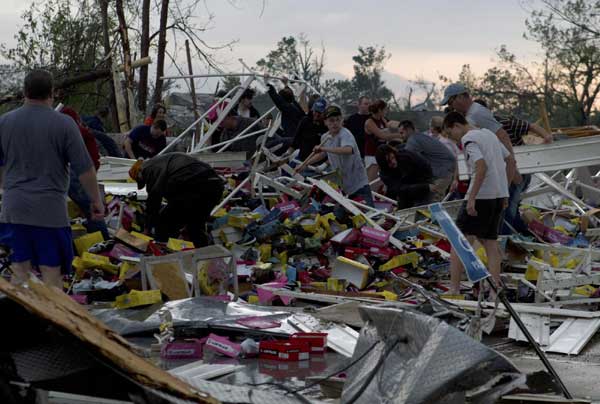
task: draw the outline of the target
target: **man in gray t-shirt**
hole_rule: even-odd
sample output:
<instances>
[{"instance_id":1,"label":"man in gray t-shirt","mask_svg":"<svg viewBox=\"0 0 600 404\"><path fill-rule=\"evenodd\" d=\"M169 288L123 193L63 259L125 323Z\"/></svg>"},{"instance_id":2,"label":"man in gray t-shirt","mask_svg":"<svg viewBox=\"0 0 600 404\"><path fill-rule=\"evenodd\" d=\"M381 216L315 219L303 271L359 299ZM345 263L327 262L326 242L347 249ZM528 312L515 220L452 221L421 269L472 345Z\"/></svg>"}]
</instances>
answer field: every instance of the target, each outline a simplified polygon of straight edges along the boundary
<instances>
[{"instance_id":1,"label":"man in gray t-shirt","mask_svg":"<svg viewBox=\"0 0 600 404\"><path fill-rule=\"evenodd\" d=\"M20 283L27 280L33 267L39 267L44 281L50 285L62 288L61 268L65 271L70 271L73 256L71 233L66 202L70 168L79 175L80 181L92 202L91 211L94 218L103 218L104 207L100 199L94 166L85 147L77 126L71 118L52 109L52 76L44 70L35 70L27 75L24 82L25 102L23 106L0 117L0 157L4 170L4 190L0 215L0 237L6 239L12 251L13 282Z\"/></svg>"},{"instance_id":2,"label":"man in gray t-shirt","mask_svg":"<svg viewBox=\"0 0 600 404\"><path fill-rule=\"evenodd\" d=\"M342 126L341 110L335 106L329 106L325 112L325 123L329 131L323 135L321 141L321 145L315 147L313 155L306 160L303 164L296 168L296 172L300 172L307 166L320 161L327 157L330 165L338 172L342 179L342 187L345 193L352 199L358 197L363 198L369 206L373 206L373 201L366 170L354 137L351 132Z\"/></svg>"},{"instance_id":3,"label":"man in gray t-shirt","mask_svg":"<svg viewBox=\"0 0 600 404\"><path fill-rule=\"evenodd\" d=\"M433 187L435 196L433 197L438 201L443 199L453 181L456 167L456 158L446 146L436 139L421 133L416 133L414 125L411 121L404 121L399 124L400 134L406 140L405 149L409 151L417 153L427 161L428 161L432 168L432 172L434 179Z\"/></svg>"}]
</instances>

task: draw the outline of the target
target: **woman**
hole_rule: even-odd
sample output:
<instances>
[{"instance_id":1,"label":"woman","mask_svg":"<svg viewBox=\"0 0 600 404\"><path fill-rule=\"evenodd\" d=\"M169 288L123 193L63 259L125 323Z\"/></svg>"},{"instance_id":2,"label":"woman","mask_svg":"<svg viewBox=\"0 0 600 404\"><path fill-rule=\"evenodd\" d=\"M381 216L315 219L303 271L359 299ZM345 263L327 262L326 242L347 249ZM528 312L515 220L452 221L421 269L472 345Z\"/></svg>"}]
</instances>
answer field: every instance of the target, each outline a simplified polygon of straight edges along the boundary
<instances>
[{"instance_id":1,"label":"woman","mask_svg":"<svg viewBox=\"0 0 600 404\"><path fill-rule=\"evenodd\" d=\"M394 140L400 140L400 135L396 133L390 133L388 129L388 122L385 116L387 112L387 103L380 99L369 106L370 117L365 123L365 140L364 159L369 181L370 183L378 177L379 167L376 160L376 154L378 146L383 142Z\"/></svg>"},{"instance_id":2,"label":"woman","mask_svg":"<svg viewBox=\"0 0 600 404\"><path fill-rule=\"evenodd\" d=\"M153 108L151 112L150 116L146 117L144 121L144 125L150 126L152 125L154 121L163 120L167 119L166 118L166 108L164 105L160 104L156 104Z\"/></svg>"}]
</instances>

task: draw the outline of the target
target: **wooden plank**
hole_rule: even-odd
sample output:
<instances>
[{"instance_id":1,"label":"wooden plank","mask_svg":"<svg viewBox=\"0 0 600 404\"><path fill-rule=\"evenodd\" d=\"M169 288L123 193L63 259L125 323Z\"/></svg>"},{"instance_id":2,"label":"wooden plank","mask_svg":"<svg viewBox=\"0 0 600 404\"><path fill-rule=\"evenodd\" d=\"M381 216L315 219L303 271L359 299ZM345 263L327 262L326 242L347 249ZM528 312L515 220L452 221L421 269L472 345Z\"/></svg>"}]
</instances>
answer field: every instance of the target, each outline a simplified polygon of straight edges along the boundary
<instances>
[{"instance_id":1,"label":"wooden plank","mask_svg":"<svg viewBox=\"0 0 600 404\"><path fill-rule=\"evenodd\" d=\"M0 291L10 298L41 318L68 332L98 352L106 359L142 384L194 402L201 403L217 404L219 402L207 394L193 389L192 387L133 353L132 348L128 341L114 332L99 320L90 315L88 311L56 288L50 288L35 279L30 280L27 288L12 285L0 277Z\"/></svg>"}]
</instances>

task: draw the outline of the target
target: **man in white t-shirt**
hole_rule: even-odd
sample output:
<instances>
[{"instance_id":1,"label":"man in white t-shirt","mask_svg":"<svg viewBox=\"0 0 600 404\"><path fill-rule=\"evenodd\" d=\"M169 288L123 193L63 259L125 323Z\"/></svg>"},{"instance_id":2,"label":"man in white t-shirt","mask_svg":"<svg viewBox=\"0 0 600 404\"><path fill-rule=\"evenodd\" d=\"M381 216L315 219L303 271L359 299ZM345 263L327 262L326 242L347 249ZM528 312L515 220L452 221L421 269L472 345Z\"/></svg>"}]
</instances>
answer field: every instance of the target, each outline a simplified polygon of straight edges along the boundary
<instances>
[{"instance_id":1,"label":"man in white t-shirt","mask_svg":"<svg viewBox=\"0 0 600 404\"><path fill-rule=\"evenodd\" d=\"M444 128L451 139L457 142L461 142L471 174L471 182L467 193L466 200L459 213L456 222L458 227L472 244L475 238L482 244L486 252L489 270L496 282L500 283L501 257L497 239L502 214L508 200L507 160L511 157L509 151L504 147L495 134L487 129L479 129L470 124L463 115L457 112L451 112L444 118ZM451 256L450 268L451 274L451 294L460 294L460 280L463 268L458 257L453 250Z\"/></svg>"}]
</instances>

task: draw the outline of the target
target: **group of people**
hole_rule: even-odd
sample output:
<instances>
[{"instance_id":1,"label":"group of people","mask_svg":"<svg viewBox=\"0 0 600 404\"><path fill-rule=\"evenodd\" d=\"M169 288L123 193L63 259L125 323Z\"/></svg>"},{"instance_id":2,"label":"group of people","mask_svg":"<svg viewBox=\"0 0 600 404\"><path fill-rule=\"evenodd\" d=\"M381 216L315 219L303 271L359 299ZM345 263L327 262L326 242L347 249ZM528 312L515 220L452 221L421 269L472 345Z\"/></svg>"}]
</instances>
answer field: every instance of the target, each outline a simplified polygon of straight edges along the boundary
<instances>
[{"instance_id":1,"label":"group of people","mask_svg":"<svg viewBox=\"0 0 600 404\"><path fill-rule=\"evenodd\" d=\"M293 144L300 148L298 158L303 162L296 167L297 173L326 159L332 168L340 174L342 189L350 199L360 198L368 205L373 205L372 188L377 189L378 178L384 184L386 196L397 200L399 208L418 206L441 200L455 192L466 199L457 219L457 224L471 243L477 238L486 251L489 269L496 282L500 282L501 256L497 241L501 231L507 234L515 230L521 232L528 230L517 212L522 193L528 186L530 177L519 173L514 156L513 146L523 145L523 136L531 132L547 143L552 142L552 135L538 125L511 117L494 116L483 100L474 100L464 85L455 83L446 88L442 105L446 107L446 115L432 118L429 133L418 133L411 121L394 122L386 120L387 106L381 99L371 103L367 96L358 99L358 112L342 120L341 110L336 106L323 107L324 99L312 106L310 118L313 122L309 129L304 125L298 125ZM451 256L451 294L459 294L462 265L454 251ZM467 185L458 181L457 157L463 152L471 173L471 181Z\"/></svg>"},{"instance_id":2,"label":"group of people","mask_svg":"<svg viewBox=\"0 0 600 404\"><path fill-rule=\"evenodd\" d=\"M525 133L532 132L551 142L552 136L538 126L518 119L495 116L482 100L473 100L467 88L457 82L447 87L442 104L447 106L446 115L432 118L428 134L419 132L411 121L394 122L386 119L387 105L383 100L358 99L358 111L344 120L342 110L319 97L311 97L306 110L294 99L294 93L287 87L278 92L270 85L268 94L282 114L280 134L275 138L288 151L295 151L295 171L303 172L310 167L327 161L339 175L341 188L348 197L362 200L367 205L374 206L373 191L377 190L396 200L399 208L422 205L441 200L458 188L457 158L462 149L472 173L464 204L456 223L470 240L479 239L486 251L491 272L498 281L501 261L496 237L504 221L519 231L523 228L518 212L519 196L530 180L517 171L512 147L522 144ZM24 80L24 106L0 117L0 155L5 173L3 201L0 217L0 236L11 246L15 282L24 281L35 266L49 284L60 286L62 270L69 270L73 256L71 234L66 206L66 194L82 207L91 229L109 236L103 219L104 206L99 194L96 178L99 156L93 137L74 110L65 107L60 113L53 110L53 84L51 74L42 70L34 70ZM160 153L166 146L166 108L158 104L144 123L129 133L124 145L127 156L137 159L130 172L131 178L148 191L146 232L152 231L161 240L178 234L184 226L189 239L199 246L208 243L205 224L223 192L223 181L209 165L182 153ZM253 91L247 90L236 108L222 122L220 136L232 137L239 126L247 127L261 117L252 105ZM451 260L452 292L459 293L461 264L453 253ZM160 210L163 198L169 201L167 208ZM256 142L249 142L244 147L257 148Z\"/></svg>"}]
</instances>

